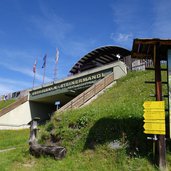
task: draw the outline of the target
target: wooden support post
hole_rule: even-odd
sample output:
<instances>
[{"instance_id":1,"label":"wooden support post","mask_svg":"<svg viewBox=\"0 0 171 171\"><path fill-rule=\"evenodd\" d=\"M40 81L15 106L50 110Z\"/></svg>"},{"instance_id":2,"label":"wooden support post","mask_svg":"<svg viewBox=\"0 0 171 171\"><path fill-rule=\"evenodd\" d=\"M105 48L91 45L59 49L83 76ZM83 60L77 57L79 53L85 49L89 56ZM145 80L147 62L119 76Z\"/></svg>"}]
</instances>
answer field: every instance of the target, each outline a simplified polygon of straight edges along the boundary
<instances>
[{"instance_id":1,"label":"wooden support post","mask_svg":"<svg viewBox=\"0 0 171 171\"><path fill-rule=\"evenodd\" d=\"M155 83L156 97L156 101L162 101L162 90L161 73L160 57L159 54L159 45L157 44L155 45L154 46L154 57L155 73L155 79L156 85ZM156 156L158 159L157 163L160 169L163 170L166 168L166 148L165 135L158 135L157 147L157 151Z\"/></svg>"}]
</instances>

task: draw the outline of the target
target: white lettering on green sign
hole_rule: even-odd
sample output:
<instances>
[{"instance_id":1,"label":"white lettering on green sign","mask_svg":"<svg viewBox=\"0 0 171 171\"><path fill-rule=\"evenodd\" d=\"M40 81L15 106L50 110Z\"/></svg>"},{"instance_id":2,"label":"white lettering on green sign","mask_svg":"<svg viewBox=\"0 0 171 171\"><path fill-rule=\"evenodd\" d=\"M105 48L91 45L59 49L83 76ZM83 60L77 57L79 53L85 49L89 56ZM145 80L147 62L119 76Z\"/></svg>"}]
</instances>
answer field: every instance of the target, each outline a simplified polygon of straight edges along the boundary
<instances>
[{"instance_id":1,"label":"white lettering on green sign","mask_svg":"<svg viewBox=\"0 0 171 171\"><path fill-rule=\"evenodd\" d=\"M33 96L41 94L48 92L58 90L56 89L70 88L68 89L74 88L78 88L79 86L81 87L85 85L93 84L94 81L105 77L105 74L103 73L99 73L97 74L96 74L89 76L77 79L70 81L55 85L50 86L52 87L42 88L42 89L31 92L32 97Z\"/></svg>"}]
</instances>

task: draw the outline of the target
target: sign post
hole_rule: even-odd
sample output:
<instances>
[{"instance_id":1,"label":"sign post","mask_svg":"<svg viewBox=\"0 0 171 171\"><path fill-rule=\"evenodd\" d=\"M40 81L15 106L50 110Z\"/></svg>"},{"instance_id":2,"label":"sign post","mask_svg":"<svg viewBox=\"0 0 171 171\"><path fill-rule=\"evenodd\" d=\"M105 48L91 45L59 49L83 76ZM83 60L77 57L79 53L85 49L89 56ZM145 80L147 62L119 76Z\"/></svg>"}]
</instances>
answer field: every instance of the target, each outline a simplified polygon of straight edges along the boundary
<instances>
[{"instance_id":1,"label":"sign post","mask_svg":"<svg viewBox=\"0 0 171 171\"><path fill-rule=\"evenodd\" d=\"M155 44L154 45L154 59L155 75L155 89L156 97L156 101L162 101L162 89L161 72L160 58L159 53L159 44L157 43ZM166 168L166 148L165 135L158 135L157 148L156 148L158 151L158 157L156 156L158 160L158 164L161 170Z\"/></svg>"},{"instance_id":2,"label":"sign post","mask_svg":"<svg viewBox=\"0 0 171 171\"><path fill-rule=\"evenodd\" d=\"M168 85L169 93L168 91L169 95L169 104L168 102L169 106L169 109L171 109L171 49L169 49L168 52ZM169 136L171 140L171 110L169 110Z\"/></svg>"},{"instance_id":3,"label":"sign post","mask_svg":"<svg viewBox=\"0 0 171 171\"><path fill-rule=\"evenodd\" d=\"M171 39L159 39L156 38L152 39L134 39L132 50L132 58L141 59L146 59L146 61L152 61L155 67L146 65L146 69L155 71L155 81L149 81L145 83L155 84L155 93L154 95L156 98L157 103L162 101L162 97L168 97L168 95L167 94L162 96L162 84L170 84L168 87L171 90L171 76L167 81L162 82L161 75L161 71L167 71L168 70L168 75L171 74ZM148 121L148 122L145 122L144 129L145 127L146 133L153 134L154 134L154 138L147 137L149 138L147 139L152 139L154 144L155 144L155 148L156 154L155 152L156 163L159 167L161 171L162 170L168 169L166 167L166 151L165 128L165 113L163 116L163 112L157 112L155 117L153 112L145 112L144 116ZM161 68L161 65L162 61L167 61L168 68L164 68ZM169 104L171 107L171 94L169 91L170 100L170 104ZM152 123L148 120L156 120L156 121ZM171 116L171 112L170 111L170 116ZM171 124L170 123L170 128L171 128ZM160 120L164 120L164 122L162 121ZM149 114L150 116L147 115ZM170 118L171 121L171 117ZM170 130L171 133L171 129Z\"/></svg>"},{"instance_id":4,"label":"sign post","mask_svg":"<svg viewBox=\"0 0 171 171\"><path fill-rule=\"evenodd\" d=\"M56 111L59 109L60 101L56 101L55 103L56 107Z\"/></svg>"}]
</instances>

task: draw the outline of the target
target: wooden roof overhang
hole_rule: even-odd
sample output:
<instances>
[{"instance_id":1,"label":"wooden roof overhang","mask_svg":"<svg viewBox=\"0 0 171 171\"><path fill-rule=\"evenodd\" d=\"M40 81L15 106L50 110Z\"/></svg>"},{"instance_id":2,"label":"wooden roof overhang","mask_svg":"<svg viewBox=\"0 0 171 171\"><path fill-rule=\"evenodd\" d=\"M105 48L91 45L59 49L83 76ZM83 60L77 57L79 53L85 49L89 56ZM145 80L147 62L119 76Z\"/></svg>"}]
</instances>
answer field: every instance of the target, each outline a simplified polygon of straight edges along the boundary
<instances>
[{"instance_id":1,"label":"wooden roof overhang","mask_svg":"<svg viewBox=\"0 0 171 171\"><path fill-rule=\"evenodd\" d=\"M121 59L126 56L130 55L131 53L130 51L124 48L116 46L105 46L96 49L90 52L84 56L73 66L69 72L73 74L79 73L78 72L78 71L82 72L82 71L97 67L100 65L105 65L118 60L117 54L118 55L119 53Z\"/></svg>"},{"instance_id":2,"label":"wooden roof overhang","mask_svg":"<svg viewBox=\"0 0 171 171\"><path fill-rule=\"evenodd\" d=\"M143 59L150 59L154 60L154 56L155 51L154 49L157 49L158 54L157 55L160 59L161 60L167 60L167 55L168 49L171 49L171 39L134 39L132 49L131 56L132 58Z\"/></svg>"}]
</instances>

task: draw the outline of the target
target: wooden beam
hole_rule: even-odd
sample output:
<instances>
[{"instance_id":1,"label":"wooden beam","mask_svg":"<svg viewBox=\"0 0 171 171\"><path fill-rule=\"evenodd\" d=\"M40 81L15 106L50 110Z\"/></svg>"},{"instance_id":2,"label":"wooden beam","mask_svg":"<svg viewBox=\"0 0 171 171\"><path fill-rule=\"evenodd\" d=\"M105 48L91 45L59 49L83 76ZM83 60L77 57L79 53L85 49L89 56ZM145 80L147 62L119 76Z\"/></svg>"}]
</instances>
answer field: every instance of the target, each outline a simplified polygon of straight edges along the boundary
<instances>
[{"instance_id":1,"label":"wooden beam","mask_svg":"<svg viewBox=\"0 0 171 171\"><path fill-rule=\"evenodd\" d=\"M162 101L162 88L161 71L160 61L159 52L159 44L155 44L157 45L154 45L154 51L155 67L155 83L156 81L155 89L156 97L156 101ZM158 140L156 144L157 151L158 153L157 152L156 157L158 160L158 165L161 170L165 170L166 168L166 148L165 135L158 135Z\"/></svg>"},{"instance_id":2,"label":"wooden beam","mask_svg":"<svg viewBox=\"0 0 171 171\"><path fill-rule=\"evenodd\" d=\"M134 39L134 44L133 42L134 45L141 44L147 45L148 44L153 44L153 45L157 43L161 45L171 45L171 39L165 39L167 40L161 39Z\"/></svg>"},{"instance_id":3,"label":"wooden beam","mask_svg":"<svg viewBox=\"0 0 171 171\"><path fill-rule=\"evenodd\" d=\"M144 59L148 57L148 59L153 57L152 56L148 54L148 55L144 53L140 53L134 52L131 54L131 57L136 58L136 57L139 58L143 58Z\"/></svg>"}]
</instances>

